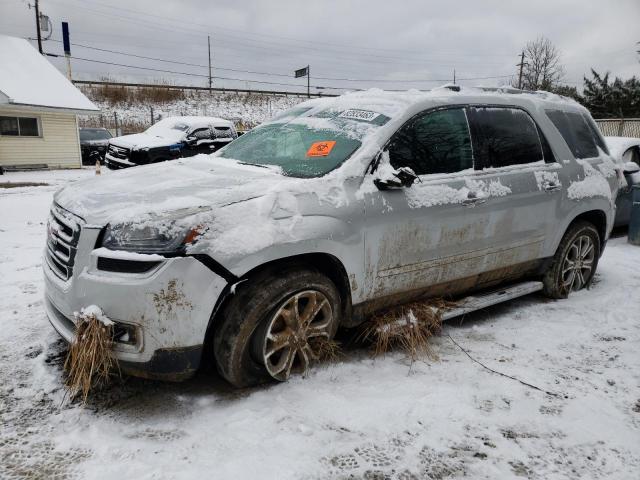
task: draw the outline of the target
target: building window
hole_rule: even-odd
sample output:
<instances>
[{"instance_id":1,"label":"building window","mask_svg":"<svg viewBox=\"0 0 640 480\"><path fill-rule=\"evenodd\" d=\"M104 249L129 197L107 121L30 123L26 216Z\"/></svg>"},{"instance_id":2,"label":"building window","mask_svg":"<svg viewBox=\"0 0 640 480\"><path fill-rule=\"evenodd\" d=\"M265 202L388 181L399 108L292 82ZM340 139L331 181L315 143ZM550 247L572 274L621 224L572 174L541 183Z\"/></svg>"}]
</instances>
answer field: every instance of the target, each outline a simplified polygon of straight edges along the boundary
<instances>
[{"instance_id":1,"label":"building window","mask_svg":"<svg viewBox=\"0 0 640 480\"><path fill-rule=\"evenodd\" d=\"M41 137L39 120L35 117L22 117L0 116L0 136L12 136L35 137Z\"/></svg>"}]
</instances>

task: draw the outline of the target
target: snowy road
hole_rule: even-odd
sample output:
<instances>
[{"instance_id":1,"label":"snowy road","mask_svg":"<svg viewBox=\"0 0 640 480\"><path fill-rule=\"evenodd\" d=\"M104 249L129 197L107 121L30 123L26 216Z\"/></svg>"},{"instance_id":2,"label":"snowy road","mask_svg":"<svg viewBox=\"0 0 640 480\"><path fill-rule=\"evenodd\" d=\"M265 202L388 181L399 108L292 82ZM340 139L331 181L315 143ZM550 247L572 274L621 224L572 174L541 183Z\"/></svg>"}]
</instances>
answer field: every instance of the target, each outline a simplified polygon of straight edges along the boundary
<instances>
[{"instance_id":1,"label":"snowy road","mask_svg":"<svg viewBox=\"0 0 640 480\"><path fill-rule=\"evenodd\" d=\"M349 351L341 362L317 369L304 379L236 393L214 374L206 371L187 383L173 384L130 379L97 396L87 407L65 404L61 387L62 345L44 317L40 254L45 241L45 224L52 193L65 182L92 175L92 171L14 173L0 177L0 182L39 181L50 185L0 190L0 478L138 478L298 479L303 478L443 478L624 479L638 478L640 460L640 248L627 245L625 237L612 239L607 247L593 288L563 301L549 301L536 294L450 323L433 344L439 360L409 364L400 353L373 360L363 351ZM553 397L481 368L452 343L448 334L485 365L557 394Z\"/></svg>"}]
</instances>

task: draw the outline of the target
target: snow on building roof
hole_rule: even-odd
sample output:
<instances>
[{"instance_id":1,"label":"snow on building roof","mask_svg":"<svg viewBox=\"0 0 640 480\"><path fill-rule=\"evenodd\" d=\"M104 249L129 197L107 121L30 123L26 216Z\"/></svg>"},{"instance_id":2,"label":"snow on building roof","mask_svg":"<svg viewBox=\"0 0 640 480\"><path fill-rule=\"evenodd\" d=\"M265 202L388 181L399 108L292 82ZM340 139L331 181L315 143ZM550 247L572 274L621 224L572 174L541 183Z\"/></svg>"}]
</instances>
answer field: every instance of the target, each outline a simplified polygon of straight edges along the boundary
<instances>
[{"instance_id":1,"label":"snow on building roof","mask_svg":"<svg viewBox=\"0 0 640 480\"><path fill-rule=\"evenodd\" d=\"M0 34L0 104L6 104L18 106L31 106L87 112L100 110L79 90L52 64L24 39Z\"/></svg>"}]
</instances>

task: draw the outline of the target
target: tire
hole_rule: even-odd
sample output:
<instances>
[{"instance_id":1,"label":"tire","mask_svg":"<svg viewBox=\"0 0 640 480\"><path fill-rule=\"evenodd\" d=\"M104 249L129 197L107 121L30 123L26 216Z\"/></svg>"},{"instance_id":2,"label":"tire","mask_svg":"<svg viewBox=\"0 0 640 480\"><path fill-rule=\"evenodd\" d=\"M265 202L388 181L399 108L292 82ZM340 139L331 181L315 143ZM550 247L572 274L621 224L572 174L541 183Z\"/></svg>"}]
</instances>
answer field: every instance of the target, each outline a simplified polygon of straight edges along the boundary
<instances>
[{"instance_id":1,"label":"tire","mask_svg":"<svg viewBox=\"0 0 640 480\"><path fill-rule=\"evenodd\" d=\"M570 292L580 290L590 285L596 270L600 254L600 236L594 225L585 221L577 221L571 225L563 237L549 268L543 277L543 293L550 298L558 299L567 298Z\"/></svg>"},{"instance_id":2,"label":"tire","mask_svg":"<svg viewBox=\"0 0 640 480\"><path fill-rule=\"evenodd\" d=\"M237 387L248 387L275 380L286 381L292 373L306 371L314 355L313 349L308 342L310 336L332 339L340 323L341 307L340 295L335 285L326 277L313 269L301 268L289 268L284 270L263 272L238 285L235 292L223 308L214 331L213 344L214 357L218 371L228 382ZM319 309L307 325L294 330L290 322L302 324L306 313L315 311L314 305ZM285 364L285 370L275 374L283 360ZM294 305L298 306L299 315L294 315Z\"/></svg>"}]
</instances>

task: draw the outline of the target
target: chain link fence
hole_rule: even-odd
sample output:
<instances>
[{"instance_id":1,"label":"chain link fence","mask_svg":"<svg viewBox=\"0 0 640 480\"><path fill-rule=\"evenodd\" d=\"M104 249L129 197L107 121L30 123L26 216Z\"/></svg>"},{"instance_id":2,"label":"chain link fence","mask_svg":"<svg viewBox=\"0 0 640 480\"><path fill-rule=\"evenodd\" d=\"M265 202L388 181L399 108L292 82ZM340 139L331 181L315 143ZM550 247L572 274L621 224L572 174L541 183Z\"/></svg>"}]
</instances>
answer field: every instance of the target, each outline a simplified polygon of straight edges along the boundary
<instances>
[{"instance_id":1,"label":"chain link fence","mask_svg":"<svg viewBox=\"0 0 640 480\"><path fill-rule=\"evenodd\" d=\"M606 136L611 136L634 137L640 138L640 118L626 119L615 118L611 119L597 119L595 120L603 135Z\"/></svg>"}]
</instances>

